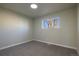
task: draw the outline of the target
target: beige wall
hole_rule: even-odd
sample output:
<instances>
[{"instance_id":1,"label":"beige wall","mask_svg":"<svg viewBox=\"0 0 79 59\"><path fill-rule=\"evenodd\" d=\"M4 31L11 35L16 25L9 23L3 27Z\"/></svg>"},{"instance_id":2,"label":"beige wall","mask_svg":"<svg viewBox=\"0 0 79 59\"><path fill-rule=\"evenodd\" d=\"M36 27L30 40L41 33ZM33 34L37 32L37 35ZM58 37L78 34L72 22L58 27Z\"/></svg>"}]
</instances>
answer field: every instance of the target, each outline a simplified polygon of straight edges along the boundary
<instances>
[{"instance_id":1,"label":"beige wall","mask_svg":"<svg viewBox=\"0 0 79 59\"><path fill-rule=\"evenodd\" d=\"M35 20L35 25L34 23L35 26L34 33L35 31L34 35L34 39L37 40L44 42L47 42L59 45L71 48L76 48L76 41L77 37L76 39L77 33L76 35L77 31L76 33L77 29L77 27L76 22L77 24L76 17L76 7L73 7L71 8L57 12L58 13L54 13L51 15L45 16L41 18ZM42 20L48 18L50 16L59 16L60 18L60 28L58 29L42 29L41 26Z\"/></svg>"},{"instance_id":2,"label":"beige wall","mask_svg":"<svg viewBox=\"0 0 79 59\"><path fill-rule=\"evenodd\" d=\"M6 47L15 45L20 43L27 42L31 40L32 40L32 20L24 16L20 16L22 15L17 14L14 12L12 12L8 10L2 9L0 7L0 49L2 49Z\"/></svg>"},{"instance_id":3,"label":"beige wall","mask_svg":"<svg viewBox=\"0 0 79 59\"><path fill-rule=\"evenodd\" d=\"M67 10L60 11L56 13L50 14L52 15L45 16L41 18L36 19L32 21L32 20L24 16L22 16L13 12L11 12L8 10L7 10L0 8L0 49L2 48L6 48L4 47L15 45L19 43L26 42L27 42L33 39L36 40L47 42L59 45L68 47L72 48L76 48L77 39L76 35L77 36L76 32L77 30L77 22L76 17L77 19L76 14L76 7L72 7L74 8L65 9ZM42 19L45 19L49 17L50 16L59 16L60 18L60 29L46 29L46 30L41 28L41 25Z\"/></svg>"}]
</instances>

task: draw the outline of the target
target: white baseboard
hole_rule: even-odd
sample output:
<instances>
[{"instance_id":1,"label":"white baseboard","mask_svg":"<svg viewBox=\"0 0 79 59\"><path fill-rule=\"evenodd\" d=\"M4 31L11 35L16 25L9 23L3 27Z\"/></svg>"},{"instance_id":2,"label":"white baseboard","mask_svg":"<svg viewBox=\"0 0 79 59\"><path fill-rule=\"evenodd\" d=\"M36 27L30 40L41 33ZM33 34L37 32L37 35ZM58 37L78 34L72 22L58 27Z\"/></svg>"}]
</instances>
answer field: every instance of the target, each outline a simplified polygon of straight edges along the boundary
<instances>
[{"instance_id":1,"label":"white baseboard","mask_svg":"<svg viewBox=\"0 0 79 59\"><path fill-rule=\"evenodd\" d=\"M73 47L65 45L58 44L49 42L38 40L35 39L35 41L44 42L42 43L47 43L49 46L51 44L59 46L68 48L76 50L78 49L75 47ZM34 39L33 38L33 40L34 40Z\"/></svg>"},{"instance_id":2,"label":"white baseboard","mask_svg":"<svg viewBox=\"0 0 79 59\"><path fill-rule=\"evenodd\" d=\"M1 50L11 47L18 45L25 43L32 41L33 40L30 40L22 42L16 44L8 45L10 46L5 46L1 48L0 49Z\"/></svg>"},{"instance_id":3,"label":"white baseboard","mask_svg":"<svg viewBox=\"0 0 79 59\"><path fill-rule=\"evenodd\" d=\"M1 50L11 47L18 45L29 42L35 40L33 41L37 41L49 44L50 45L51 44L63 47L74 49L76 50L76 48L74 47L63 45L54 43L43 41L34 39L32 40L26 41L15 44L14 44L7 46L0 48L0 50Z\"/></svg>"}]
</instances>

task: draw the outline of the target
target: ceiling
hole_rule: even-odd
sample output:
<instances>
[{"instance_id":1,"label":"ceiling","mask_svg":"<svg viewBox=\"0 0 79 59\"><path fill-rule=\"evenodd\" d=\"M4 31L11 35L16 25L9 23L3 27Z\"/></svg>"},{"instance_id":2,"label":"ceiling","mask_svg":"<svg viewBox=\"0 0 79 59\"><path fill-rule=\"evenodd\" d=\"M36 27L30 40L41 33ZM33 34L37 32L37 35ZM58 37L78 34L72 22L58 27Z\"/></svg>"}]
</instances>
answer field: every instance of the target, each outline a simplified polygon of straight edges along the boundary
<instances>
[{"instance_id":1,"label":"ceiling","mask_svg":"<svg viewBox=\"0 0 79 59\"><path fill-rule=\"evenodd\" d=\"M48 15L46 14L52 13L65 9L75 6L77 5L73 3L40 3L36 4L38 5L38 8L35 10L31 9L30 6L31 3L3 3L5 4L1 4L0 3L1 7L6 8L11 10L25 15L29 17L34 18L41 16Z\"/></svg>"}]
</instances>

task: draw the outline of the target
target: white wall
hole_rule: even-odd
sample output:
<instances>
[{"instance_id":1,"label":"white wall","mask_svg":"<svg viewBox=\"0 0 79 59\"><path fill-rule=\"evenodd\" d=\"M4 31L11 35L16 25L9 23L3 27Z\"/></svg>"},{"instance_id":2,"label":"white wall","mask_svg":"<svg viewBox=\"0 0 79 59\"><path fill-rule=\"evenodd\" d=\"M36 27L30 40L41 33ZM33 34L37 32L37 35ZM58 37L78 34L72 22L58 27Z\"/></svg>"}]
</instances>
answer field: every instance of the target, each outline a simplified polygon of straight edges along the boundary
<instances>
[{"instance_id":1,"label":"white wall","mask_svg":"<svg viewBox=\"0 0 79 59\"><path fill-rule=\"evenodd\" d=\"M76 41L77 37L76 39L77 33L76 35L77 31L76 33L77 29L77 25L76 22L77 24L76 17L76 7L74 7L64 10L54 13L51 15L45 16L41 18L35 20L35 25L34 23L35 27L34 31L35 29L34 33L35 31L34 38L36 40L38 40L44 42L48 42L59 45L71 48L76 48L76 44L77 42ZM42 29L41 26L42 20L48 18L50 16L59 16L60 18L60 29Z\"/></svg>"},{"instance_id":2,"label":"white wall","mask_svg":"<svg viewBox=\"0 0 79 59\"><path fill-rule=\"evenodd\" d=\"M30 41L31 39L32 41L32 20L24 16L22 16L14 12L11 12L11 11L0 8L0 49L1 49L11 46L21 43Z\"/></svg>"}]
</instances>

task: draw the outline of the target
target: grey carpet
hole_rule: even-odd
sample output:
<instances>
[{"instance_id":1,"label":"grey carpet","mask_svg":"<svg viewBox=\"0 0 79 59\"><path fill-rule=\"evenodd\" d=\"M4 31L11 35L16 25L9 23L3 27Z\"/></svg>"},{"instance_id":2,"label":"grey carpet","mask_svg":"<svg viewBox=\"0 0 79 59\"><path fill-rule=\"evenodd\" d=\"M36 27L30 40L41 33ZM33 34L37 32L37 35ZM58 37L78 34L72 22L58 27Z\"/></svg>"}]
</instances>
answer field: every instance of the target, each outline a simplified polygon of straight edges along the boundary
<instances>
[{"instance_id":1,"label":"grey carpet","mask_svg":"<svg viewBox=\"0 0 79 59\"><path fill-rule=\"evenodd\" d=\"M27 43L22 44L12 47L5 49L0 51L0 56L77 56L77 52L75 50L71 49L58 46L54 45L50 45L40 42L36 41L32 41Z\"/></svg>"}]
</instances>

